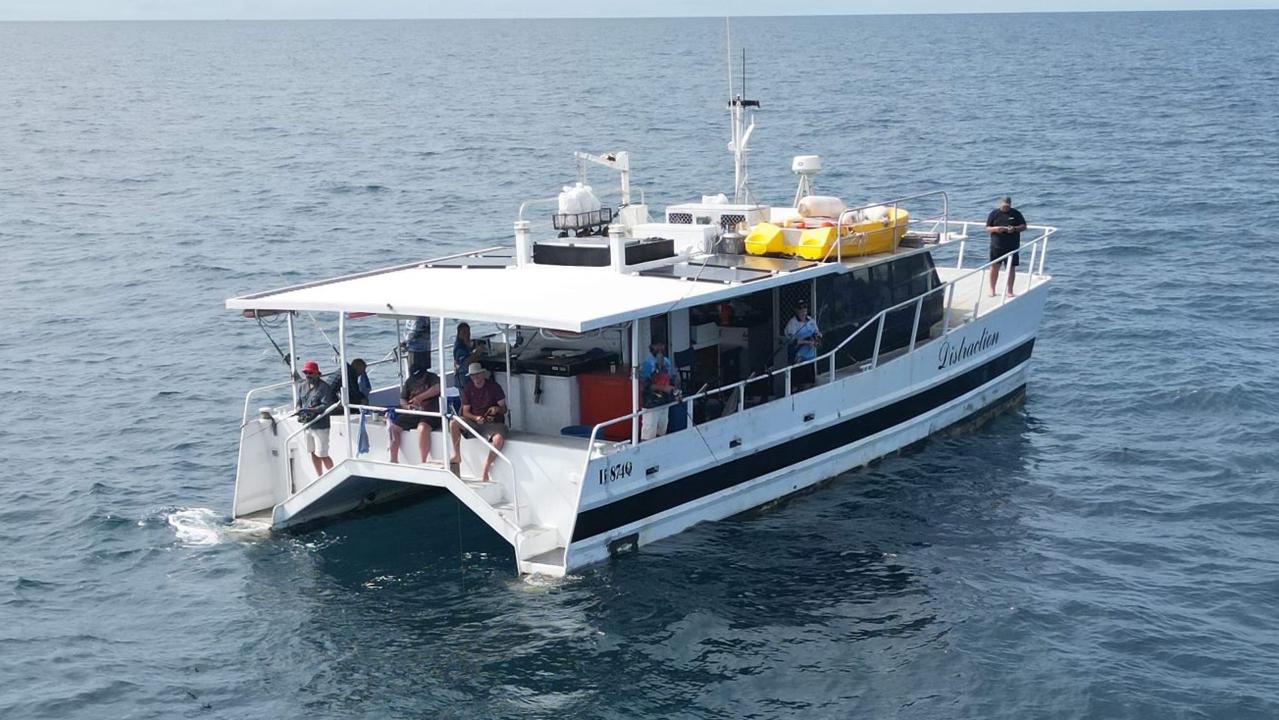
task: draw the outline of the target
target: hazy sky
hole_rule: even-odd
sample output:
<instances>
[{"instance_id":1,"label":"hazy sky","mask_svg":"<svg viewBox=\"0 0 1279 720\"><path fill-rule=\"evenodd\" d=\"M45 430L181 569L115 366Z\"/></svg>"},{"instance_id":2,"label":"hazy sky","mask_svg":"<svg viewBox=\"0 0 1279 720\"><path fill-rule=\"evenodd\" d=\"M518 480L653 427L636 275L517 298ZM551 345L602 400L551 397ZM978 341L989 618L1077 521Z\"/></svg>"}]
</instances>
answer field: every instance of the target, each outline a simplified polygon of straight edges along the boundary
<instances>
[{"instance_id":1,"label":"hazy sky","mask_svg":"<svg viewBox=\"0 0 1279 720\"><path fill-rule=\"evenodd\" d=\"M891 13L1151 10L1174 10L1244 8L1279 9L1279 0L1061 0L1044 2L1032 0L725 0L698 2L671 0L473 0L0 0L0 20L139 19L390 18L564 17L703 16Z\"/></svg>"}]
</instances>

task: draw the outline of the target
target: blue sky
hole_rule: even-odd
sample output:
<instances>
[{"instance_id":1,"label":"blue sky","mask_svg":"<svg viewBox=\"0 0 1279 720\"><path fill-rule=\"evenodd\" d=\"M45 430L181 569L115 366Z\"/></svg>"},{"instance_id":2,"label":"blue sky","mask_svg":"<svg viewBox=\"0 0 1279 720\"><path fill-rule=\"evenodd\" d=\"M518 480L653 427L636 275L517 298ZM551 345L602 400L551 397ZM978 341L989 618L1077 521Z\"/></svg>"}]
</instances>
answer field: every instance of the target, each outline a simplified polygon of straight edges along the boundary
<instances>
[{"instance_id":1,"label":"blue sky","mask_svg":"<svg viewBox=\"0 0 1279 720\"><path fill-rule=\"evenodd\" d=\"M582 17L774 15L821 14L1145 10L1246 9L1279 9L1279 0L1087 0L1072 2L1038 2L1031 0L846 0L714 0L703 2L668 0L462 0L0 0L0 20L148 19L459 18L490 17Z\"/></svg>"}]
</instances>

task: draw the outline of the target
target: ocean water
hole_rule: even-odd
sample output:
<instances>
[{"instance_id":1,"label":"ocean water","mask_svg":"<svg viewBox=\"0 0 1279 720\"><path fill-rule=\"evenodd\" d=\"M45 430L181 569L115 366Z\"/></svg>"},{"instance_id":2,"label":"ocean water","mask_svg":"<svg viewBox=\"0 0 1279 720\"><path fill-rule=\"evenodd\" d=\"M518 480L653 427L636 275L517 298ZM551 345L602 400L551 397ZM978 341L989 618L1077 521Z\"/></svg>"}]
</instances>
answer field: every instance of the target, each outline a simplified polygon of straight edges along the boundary
<instances>
[{"instance_id":1,"label":"ocean water","mask_svg":"<svg viewBox=\"0 0 1279 720\"><path fill-rule=\"evenodd\" d=\"M751 160L754 190L780 203L792 196L791 155L820 152L827 168L818 186L856 201L947 188L957 214L979 218L1006 191L1031 220L1063 227L1046 265L1056 277L1024 405L971 432L945 437L767 510L706 525L555 583L515 578L510 554L442 500L278 537L228 519L244 390L281 379L278 359L255 325L221 308L227 296L506 240L519 202L548 195L573 177L571 151L626 149L653 206L730 189L721 20L54 24L0 24L0 228L3 400L11 415L0 431L0 718L682 717L701 718L1275 718L1279 712L1279 350L1272 303L1279 294L1279 11L1196 13L739 19L733 39L749 49L749 94L763 102ZM306 320L306 354L323 356L323 341ZM354 336L376 350L381 335L356 329Z\"/></svg>"}]
</instances>

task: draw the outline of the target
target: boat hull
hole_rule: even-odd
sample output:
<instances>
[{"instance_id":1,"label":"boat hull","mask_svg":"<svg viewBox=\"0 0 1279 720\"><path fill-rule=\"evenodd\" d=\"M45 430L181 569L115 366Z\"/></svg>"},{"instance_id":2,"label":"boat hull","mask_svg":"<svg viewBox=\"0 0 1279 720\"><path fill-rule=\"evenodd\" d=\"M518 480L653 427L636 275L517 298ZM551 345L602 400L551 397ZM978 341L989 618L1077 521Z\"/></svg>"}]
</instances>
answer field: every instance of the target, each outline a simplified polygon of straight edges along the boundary
<instances>
[{"instance_id":1,"label":"boat hull","mask_svg":"<svg viewBox=\"0 0 1279 720\"><path fill-rule=\"evenodd\" d=\"M593 462L588 469L583 497L566 556L567 570L597 562L613 554L676 534L699 522L722 519L771 502L858 467L1001 406L1019 395L1024 388L1047 287L1042 285L1018 300L888 363L790 396L793 401L768 403ZM667 468L673 458L698 457L702 462ZM630 477L649 479L628 492L627 483Z\"/></svg>"}]
</instances>

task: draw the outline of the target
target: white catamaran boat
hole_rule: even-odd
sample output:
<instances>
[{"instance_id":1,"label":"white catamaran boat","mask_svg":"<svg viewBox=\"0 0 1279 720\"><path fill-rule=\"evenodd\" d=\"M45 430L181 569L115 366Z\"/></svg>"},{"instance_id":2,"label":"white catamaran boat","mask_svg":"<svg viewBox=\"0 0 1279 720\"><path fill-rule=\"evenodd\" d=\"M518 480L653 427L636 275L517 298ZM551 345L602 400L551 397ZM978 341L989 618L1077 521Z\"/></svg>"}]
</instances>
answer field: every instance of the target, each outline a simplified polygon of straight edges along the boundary
<instances>
[{"instance_id":1,"label":"white catamaran boat","mask_svg":"<svg viewBox=\"0 0 1279 720\"><path fill-rule=\"evenodd\" d=\"M335 358L345 368L352 357L347 329L385 317L396 329L395 348L374 370L398 381L373 388L366 405L353 403L345 381L330 415L330 468L316 477L296 414L297 388L291 380L251 390L245 400L233 516L267 519L275 529L295 527L418 492L448 492L513 546L519 572L557 575L712 520L759 506L886 455L954 424L992 412L1022 394L1049 284L1044 267L1052 227L1031 226L1019 251L1030 263L1013 268L1013 253L986 263L984 221L952 221L945 192L855 207L813 191L820 158L803 155L792 160L800 185L793 202L783 208L759 203L747 187L746 148L755 123L744 118L755 103L729 93L736 193L668 207L656 220L643 200L633 201L628 153L577 154L580 183L549 199L524 202L515 221L513 247L488 248L234 298L226 306L261 322L280 317L288 328L292 378L297 378L293 319L300 313L335 313L338 329ZM460 465L421 462L412 432L405 432L398 464L390 462L385 408L397 406L408 365L399 342L403 321L430 318L433 367L454 388L457 374L445 342L461 321L491 333L479 360L507 394L505 442L499 450L467 424L463 429ZM666 342L683 392L659 407L645 407L640 367L654 341ZM813 360L798 360L784 329L800 300L806 300L824 336ZM597 164L621 174L618 208L605 207L586 184L586 169ZM397 413L440 418L430 452L440 462L451 451L445 414L399 409ZM985 279L992 265L1016 273L1014 292L989 296ZM289 394L294 398L249 414L253 398ZM663 420L668 432L649 440L642 426ZM964 255L970 232L983 257L975 262ZM547 206L546 227L534 227L532 207ZM488 454L497 455L490 480L480 478Z\"/></svg>"}]
</instances>

